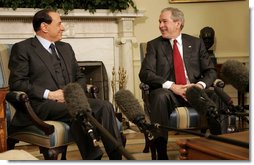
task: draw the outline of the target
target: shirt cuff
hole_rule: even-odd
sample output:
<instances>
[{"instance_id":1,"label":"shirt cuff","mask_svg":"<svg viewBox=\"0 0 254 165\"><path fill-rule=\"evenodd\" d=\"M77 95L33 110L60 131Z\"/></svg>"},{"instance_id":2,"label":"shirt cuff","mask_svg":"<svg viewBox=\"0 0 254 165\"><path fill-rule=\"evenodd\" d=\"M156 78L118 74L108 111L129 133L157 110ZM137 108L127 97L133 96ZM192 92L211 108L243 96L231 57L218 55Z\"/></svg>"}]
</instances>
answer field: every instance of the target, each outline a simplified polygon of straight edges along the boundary
<instances>
[{"instance_id":1,"label":"shirt cuff","mask_svg":"<svg viewBox=\"0 0 254 165\"><path fill-rule=\"evenodd\" d=\"M50 91L47 89L46 89L43 95L43 98L46 99L48 98L48 95Z\"/></svg>"},{"instance_id":2,"label":"shirt cuff","mask_svg":"<svg viewBox=\"0 0 254 165\"><path fill-rule=\"evenodd\" d=\"M174 82L170 81L166 81L166 82L162 84L162 88L169 89L170 89L172 85Z\"/></svg>"}]
</instances>

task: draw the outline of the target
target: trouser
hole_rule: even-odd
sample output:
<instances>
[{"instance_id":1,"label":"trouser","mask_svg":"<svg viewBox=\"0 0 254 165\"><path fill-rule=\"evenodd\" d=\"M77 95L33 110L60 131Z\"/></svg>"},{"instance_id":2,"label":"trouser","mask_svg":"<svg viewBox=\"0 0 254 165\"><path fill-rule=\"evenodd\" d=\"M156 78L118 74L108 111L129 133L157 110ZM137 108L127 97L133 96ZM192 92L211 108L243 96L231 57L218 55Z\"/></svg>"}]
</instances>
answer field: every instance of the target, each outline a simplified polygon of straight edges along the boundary
<instances>
[{"instance_id":1,"label":"trouser","mask_svg":"<svg viewBox=\"0 0 254 165\"><path fill-rule=\"evenodd\" d=\"M159 123L160 125L169 126L169 121L170 115L175 108L175 107L184 106L190 106L189 103L180 97L175 95L172 91L166 89L160 88L154 90L150 92L149 99L150 111L149 113L151 122L154 123ZM158 129L153 132L155 139L159 145L155 146L160 147L156 149L163 151L157 154L160 154L164 155L166 154L162 152L167 152L166 147L168 139L168 130L164 129ZM216 119L207 117L208 116L201 116L201 118L203 118L207 121L209 129L212 134L220 134L220 124ZM215 97L214 95L211 96ZM165 159L165 156L161 156L164 157Z\"/></svg>"},{"instance_id":2,"label":"trouser","mask_svg":"<svg viewBox=\"0 0 254 165\"><path fill-rule=\"evenodd\" d=\"M88 159L98 158L100 151L93 147L91 139L84 130L81 123L77 122L71 123L72 119L65 104L56 102L49 100L40 105L36 110L39 117L43 120L51 120L62 121L68 123L71 127L71 131L72 135L80 150L83 159ZM118 128L117 123L112 104L107 101L102 100L98 99L92 99L88 98L88 101L92 110L92 113L94 117L105 129L107 131L114 137L117 142L121 142L120 130ZM122 154L118 152L116 146L113 145L110 140L98 132L101 139L103 143L105 149L110 159L122 159ZM88 154L93 151L94 155Z\"/></svg>"}]
</instances>

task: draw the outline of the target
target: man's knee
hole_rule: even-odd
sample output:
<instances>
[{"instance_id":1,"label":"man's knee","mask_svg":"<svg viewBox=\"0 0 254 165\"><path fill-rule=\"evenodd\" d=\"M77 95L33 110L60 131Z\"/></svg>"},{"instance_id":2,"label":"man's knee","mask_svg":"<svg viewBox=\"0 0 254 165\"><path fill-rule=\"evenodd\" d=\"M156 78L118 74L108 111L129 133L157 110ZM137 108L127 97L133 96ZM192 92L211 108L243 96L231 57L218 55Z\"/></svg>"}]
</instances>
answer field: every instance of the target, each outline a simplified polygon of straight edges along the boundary
<instances>
[{"instance_id":1,"label":"man's knee","mask_svg":"<svg viewBox=\"0 0 254 165\"><path fill-rule=\"evenodd\" d=\"M151 92L150 97L151 102L152 100L156 100L157 104L159 102L164 102L169 99L170 95L171 95L170 93L171 91L167 89L162 88L158 88L160 89L157 89Z\"/></svg>"}]
</instances>

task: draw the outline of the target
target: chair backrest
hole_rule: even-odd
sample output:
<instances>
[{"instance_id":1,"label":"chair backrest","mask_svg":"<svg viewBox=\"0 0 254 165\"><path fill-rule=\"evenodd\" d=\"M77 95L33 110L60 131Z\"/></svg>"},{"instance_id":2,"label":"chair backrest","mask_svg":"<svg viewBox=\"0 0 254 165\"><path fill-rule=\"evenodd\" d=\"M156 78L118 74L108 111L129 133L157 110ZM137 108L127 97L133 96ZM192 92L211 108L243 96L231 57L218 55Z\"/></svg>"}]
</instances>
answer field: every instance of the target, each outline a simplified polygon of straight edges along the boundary
<instances>
[{"instance_id":1,"label":"chair backrest","mask_svg":"<svg viewBox=\"0 0 254 165\"><path fill-rule=\"evenodd\" d=\"M8 63L11 49L12 45L13 44L0 44L0 87L7 87L8 85L8 81L10 72L8 68Z\"/></svg>"},{"instance_id":2,"label":"chair backrest","mask_svg":"<svg viewBox=\"0 0 254 165\"><path fill-rule=\"evenodd\" d=\"M140 57L141 63L143 61L146 54L147 43L140 43Z\"/></svg>"},{"instance_id":3,"label":"chair backrest","mask_svg":"<svg viewBox=\"0 0 254 165\"><path fill-rule=\"evenodd\" d=\"M13 45L14 44L0 44L0 87L8 87L8 81L10 72L8 68L8 64L10 55L11 49ZM7 125L9 124L14 115L16 110L10 104L6 103L6 109Z\"/></svg>"}]
</instances>

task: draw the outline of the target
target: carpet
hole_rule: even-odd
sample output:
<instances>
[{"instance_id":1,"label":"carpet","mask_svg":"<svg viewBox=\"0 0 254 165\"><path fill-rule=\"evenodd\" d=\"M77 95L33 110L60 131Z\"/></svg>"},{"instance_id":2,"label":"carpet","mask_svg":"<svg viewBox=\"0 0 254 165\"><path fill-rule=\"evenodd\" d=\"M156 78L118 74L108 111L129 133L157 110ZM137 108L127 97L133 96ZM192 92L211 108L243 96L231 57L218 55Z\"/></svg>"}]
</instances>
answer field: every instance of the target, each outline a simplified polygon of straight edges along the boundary
<instances>
[{"instance_id":1,"label":"carpet","mask_svg":"<svg viewBox=\"0 0 254 165\"><path fill-rule=\"evenodd\" d=\"M127 140L125 149L128 152L136 159L134 160L151 160L151 153L143 153L143 150L145 146L145 142L144 135L137 130L136 130L130 129L132 130L125 130L124 133L126 136ZM197 138L196 136L184 134L177 134L174 132L170 131L169 133L168 144L168 155L170 160L178 160L179 152L178 154L179 147L176 143L177 140L184 139ZM35 146L27 144L28 145L18 146L14 148L16 149L20 149L24 150L40 160L44 160L44 158L40 152L39 154L39 150L37 146ZM67 160L82 160L80 153L76 144L72 144L68 146L67 153ZM99 144L104 153L102 160L108 160L108 157L101 142L99 142ZM126 160L124 156L123 155L123 160ZM60 156L59 154L59 158L60 160Z\"/></svg>"}]
</instances>

